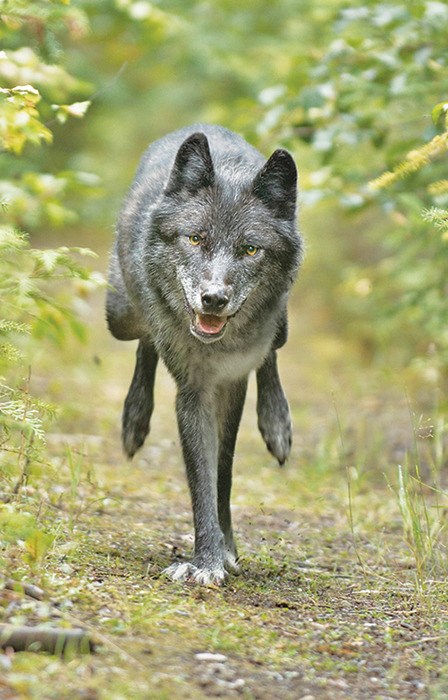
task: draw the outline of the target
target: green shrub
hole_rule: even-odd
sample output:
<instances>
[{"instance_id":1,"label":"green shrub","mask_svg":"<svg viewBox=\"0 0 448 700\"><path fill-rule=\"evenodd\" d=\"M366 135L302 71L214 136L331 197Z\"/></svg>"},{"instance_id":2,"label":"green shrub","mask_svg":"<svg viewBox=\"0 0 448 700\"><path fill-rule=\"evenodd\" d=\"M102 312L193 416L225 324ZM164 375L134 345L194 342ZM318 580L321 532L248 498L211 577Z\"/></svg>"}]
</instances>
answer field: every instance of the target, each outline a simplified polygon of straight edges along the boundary
<instances>
[{"instance_id":1,"label":"green shrub","mask_svg":"<svg viewBox=\"0 0 448 700\"><path fill-rule=\"evenodd\" d=\"M0 53L0 75L3 85L0 89L0 146L3 152L0 170L0 291L2 302L0 316L0 467L5 486L5 498L9 501L8 486L14 480L13 492L17 492L28 477L31 464L42 459L42 450L45 440L45 418L53 416L54 408L32 395L30 385L30 359L34 344L50 341L62 347L67 336L74 335L82 340L85 335L85 327L72 310L70 300L75 294L74 286L67 292L70 280L80 280L87 285L98 284L100 277L86 268L81 259L93 255L89 250L63 247L46 249L31 246L29 235L22 230L23 226L64 225L76 219L75 213L66 203L67 196L74 191L79 196L97 182L85 173L67 172L53 174L39 171L33 159L34 150L51 143L53 136L52 127L70 117L81 118L87 110L89 101L67 103L72 94L78 95L85 87L56 62L44 60L59 57L58 35L76 32L86 24L84 14L62 2L9 2L2 10L0 37L5 50ZM64 280L64 293L57 283Z\"/></svg>"}]
</instances>

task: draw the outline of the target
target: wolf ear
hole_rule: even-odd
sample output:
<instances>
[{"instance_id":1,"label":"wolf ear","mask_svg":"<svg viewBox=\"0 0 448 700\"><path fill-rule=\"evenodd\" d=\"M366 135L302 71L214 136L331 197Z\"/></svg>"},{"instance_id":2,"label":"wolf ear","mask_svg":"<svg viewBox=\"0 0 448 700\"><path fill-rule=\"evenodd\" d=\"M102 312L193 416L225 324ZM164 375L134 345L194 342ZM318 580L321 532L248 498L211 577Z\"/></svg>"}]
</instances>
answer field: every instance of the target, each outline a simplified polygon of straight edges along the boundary
<instances>
[{"instance_id":1,"label":"wolf ear","mask_svg":"<svg viewBox=\"0 0 448 700\"><path fill-rule=\"evenodd\" d=\"M265 205L274 215L277 218L285 220L293 220L295 215L297 192L297 171L296 166L292 157L286 150L279 149L274 152L255 178L253 183L252 190L253 194L262 201Z\"/></svg>"},{"instance_id":2,"label":"wolf ear","mask_svg":"<svg viewBox=\"0 0 448 700\"><path fill-rule=\"evenodd\" d=\"M178 150L168 183L165 189L165 194L169 195L176 194L183 190L193 193L197 192L200 188L211 186L214 181L214 169L207 138L202 132L194 133L185 140Z\"/></svg>"}]
</instances>

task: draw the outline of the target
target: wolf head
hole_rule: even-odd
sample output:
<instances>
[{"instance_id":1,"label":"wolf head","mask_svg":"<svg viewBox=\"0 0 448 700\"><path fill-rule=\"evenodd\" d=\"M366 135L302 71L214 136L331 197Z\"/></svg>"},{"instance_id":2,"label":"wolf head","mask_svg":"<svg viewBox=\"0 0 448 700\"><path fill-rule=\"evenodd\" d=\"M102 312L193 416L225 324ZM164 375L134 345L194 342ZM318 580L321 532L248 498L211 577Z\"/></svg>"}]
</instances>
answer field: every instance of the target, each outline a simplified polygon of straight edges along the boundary
<instances>
[{"instance_id":1,"label":"wolf head","mask_svg":"<svg viewBox=\"0 0 448 700\"><path fill-rule=\"evenodd\" d=\"M180 305L189 317L191 334L204 343L216 342L232 327L250 327L269 309L274 309L282 302L295 276L301 256L300 239L295 226L297 179L297 169L291 156L286 150L276 150L264 165L261 156L255 157L252 149L245 154L215 152L213 158L207 138L204 133L194 133L185 140L178 150L166 186L152 217L152 232L150 244L159 263L161 253L164 258L165 274L161 274L159 265L155 269L153 283L159 286L163 298L169 300L172 310L178 314Z\"/></svg>"}]
</instances>

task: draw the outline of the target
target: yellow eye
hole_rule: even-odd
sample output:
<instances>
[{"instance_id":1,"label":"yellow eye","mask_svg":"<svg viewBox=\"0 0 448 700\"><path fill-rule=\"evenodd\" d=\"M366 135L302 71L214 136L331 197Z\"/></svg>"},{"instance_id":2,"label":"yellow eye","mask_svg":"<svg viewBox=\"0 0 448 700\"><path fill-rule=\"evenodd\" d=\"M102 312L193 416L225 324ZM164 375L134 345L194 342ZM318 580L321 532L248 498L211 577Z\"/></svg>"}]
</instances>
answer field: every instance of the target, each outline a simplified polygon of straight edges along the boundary
<instances>
[{"instance_id":1,"label":"yellow eye","mask_svg":"<svg viewBox=\"0 0 448 700\"><path fill-rule=\"evenodd\" d=\"M258 248L256 246L248 244L244 246L244 254L249 256L253 256L258 252Z\"/></svg>"},{"instance_id":2,"label":"yellow eye","mask_svg":"<svg viewBox=\"0 0 448 700\"><path fill-rule=\"evenodd\" d=\"M198 246L201 244L202 240L201 236L194 234L195 235L190 235L188 240L192 246Z\"/></svg>"}]
</instances>

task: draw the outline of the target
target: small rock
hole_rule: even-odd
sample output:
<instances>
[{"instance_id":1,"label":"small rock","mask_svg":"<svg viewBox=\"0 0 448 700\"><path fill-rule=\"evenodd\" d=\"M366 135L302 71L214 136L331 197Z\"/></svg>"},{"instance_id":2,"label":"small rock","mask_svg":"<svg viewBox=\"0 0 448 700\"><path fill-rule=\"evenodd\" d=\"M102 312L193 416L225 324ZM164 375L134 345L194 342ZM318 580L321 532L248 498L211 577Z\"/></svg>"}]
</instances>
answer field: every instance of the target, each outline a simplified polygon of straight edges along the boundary
<instances>
[{"instance_id":1,"label":"small rock","mask_svg":"<svg viewBox=\"0 0 448 700\"><path fill-rule=\"evenodd\" d=\"M218 679L214 682L219 686L228 690L239 690L243 688L246 682L240 678L233 681Z\"/></svg>"},{"instance_id":2,"label":"small rock","mask_svg":"<svg viewBox=\"0 0 448 700\"><path fill-rule=\"evenodd\" d=\"M273 679L279 682L282 682L284 679L282 675L279 672L275 671L274 671L270 673L270 674Z\"/></svg>"},{"instance_id":3,"label":"small rock","mask_svg":"<svg viewBox=\"0 0 448 700\"><path fill-rule=\"evenodd\" d=\"M216 654L205 652L203 653L199 653L195 654L195 656L198 661L215 662L223 663L223 662L227 661L227 657L221 654Z\"/></svg>"}]
</instances>

